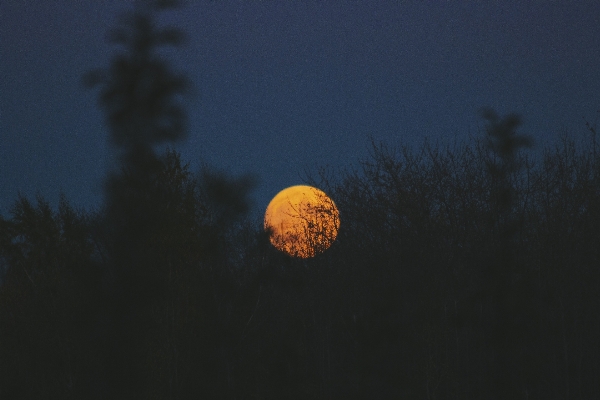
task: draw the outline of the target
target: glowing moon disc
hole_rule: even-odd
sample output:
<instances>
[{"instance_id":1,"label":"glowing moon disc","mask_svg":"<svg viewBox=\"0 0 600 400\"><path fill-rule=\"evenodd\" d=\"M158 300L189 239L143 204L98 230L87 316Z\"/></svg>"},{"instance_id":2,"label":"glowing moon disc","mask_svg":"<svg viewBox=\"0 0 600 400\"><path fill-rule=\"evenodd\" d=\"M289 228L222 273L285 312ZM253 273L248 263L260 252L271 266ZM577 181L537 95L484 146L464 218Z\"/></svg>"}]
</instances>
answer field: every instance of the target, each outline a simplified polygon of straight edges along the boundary
<instances>
[{"instance_id":1,"label":"glowing moon disc","mask_svg":"<svg viewBox=\"0 0 600 400\"><path fill-rule=\"evenodd\" d=\"M287 188L278 193L270 202L266 211L264 221L265 228L270 234L270 240L274 247L294 257L308 258L324 251L335 241L340 225L339 212L333 201L322 191L311 186L300 185Z\"/></svg>"}]
</instances>

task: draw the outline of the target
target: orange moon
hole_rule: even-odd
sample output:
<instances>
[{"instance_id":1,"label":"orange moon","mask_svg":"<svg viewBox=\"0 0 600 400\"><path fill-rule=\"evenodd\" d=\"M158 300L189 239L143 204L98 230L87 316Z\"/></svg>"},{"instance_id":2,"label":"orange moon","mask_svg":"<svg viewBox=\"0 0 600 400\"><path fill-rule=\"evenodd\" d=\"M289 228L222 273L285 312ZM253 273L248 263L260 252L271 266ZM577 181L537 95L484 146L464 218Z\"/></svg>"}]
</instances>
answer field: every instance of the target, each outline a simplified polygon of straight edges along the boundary
<instances>
[{"instance_id":1,"label":"orange moon","mask_svg":"<svg viewBox=\"0 0 600 400\"><path fill-rule=\"evenodd\" d=\"M339 212L332 199L327 196L324 192L314 187L303 185L298 185L284 189L273 198L267 207L264 219L265 230L270 233L270 240L275 248L293 257L310 258L326 250L336 239L340 225Z\"/></svg>"}]
</instances>

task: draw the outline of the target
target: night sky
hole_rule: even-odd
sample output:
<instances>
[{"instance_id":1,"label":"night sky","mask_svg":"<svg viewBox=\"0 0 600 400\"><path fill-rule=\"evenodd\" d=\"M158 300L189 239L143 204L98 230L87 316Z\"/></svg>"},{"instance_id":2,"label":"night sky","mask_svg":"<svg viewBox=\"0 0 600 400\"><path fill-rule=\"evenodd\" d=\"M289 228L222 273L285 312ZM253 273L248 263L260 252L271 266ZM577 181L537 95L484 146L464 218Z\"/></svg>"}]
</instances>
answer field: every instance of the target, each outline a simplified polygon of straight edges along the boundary
<instances>
[{"instance_id":1,"label":"night sky","mask_svg":"<svg viewBox=\"0 0 600 400\"><path fill-rule=\"evenodd\" d=\"M219 1L189 1L187 6L164 15L162 22L173 23L188 34L188 43L176 51L166 53L177 71L185 72L194 84L195 94L186 104L190 122L188 138L175 146L195 172L202 163L236 174L254 173L260 181L255 193L255 211L262 212L272 196L285 187L300 183L306 171L315 171L320 167L352 167L368 155L370 138L393 145L403 143L418 147L426 139L448 143L477 135L483 125L477 110L487 105L502 114L518 111L524 118L523 132L533 135L538 148L553 141L565 129L578 137L586 134L584 117L593 122L600 118L600 1L565 1L277 1L223 0ZM104 41L120 12L132 8L131 0L4 0L0 2L0 212L5 214L20 193L32 198L38 192L54 203L62 191L74 205L91 209L102 205L104 176L114 163L103 114L97 105L97 91L84 89L80 77L91 69L107 67L115 48Z\"/></svg>"}]
</instances>

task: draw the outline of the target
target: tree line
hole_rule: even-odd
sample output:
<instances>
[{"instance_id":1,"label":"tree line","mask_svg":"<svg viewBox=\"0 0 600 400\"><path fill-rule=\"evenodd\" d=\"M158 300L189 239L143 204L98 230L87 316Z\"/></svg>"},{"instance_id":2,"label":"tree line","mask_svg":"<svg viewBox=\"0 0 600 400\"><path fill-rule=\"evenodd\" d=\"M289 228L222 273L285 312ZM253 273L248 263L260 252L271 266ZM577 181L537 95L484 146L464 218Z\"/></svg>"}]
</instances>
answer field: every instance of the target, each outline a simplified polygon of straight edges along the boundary
<instances>
[{"instance_id":1,"label":"tree line","mask_svg":"<svg viewBox=\"0 0 600 400\"><path fill-rule=\"evenodd\" d=\"M241 398L271 399L394 398L441 399L591 399L600 396L600 319L600 161L596 153L595 127L588 126L593 139L582 147L569 134L534 158L528 151L532 141L521 133L518 115L501 116L488 109L482 113L487 130L467 143L448 146L425 144L419 149L372 143L370 157L348 170L324 171L306 179L332 196L340 213L341 224L337 239L327 251L309 259L293 259L274 249L262 227L247 218L252 179L205 171L194 175L175 150L157 153L156 148L184 137L186 122L181 97L190 84L157 55L159 46L179 44L184 37L175 29L158 29L153 15L174 2L159 1L138 7L110 37L121 47L108 68L88 74L86 82L100 89L100 105L105 110L120 167L107 177L104 207L94 213L80 210L63 197L54 210L45 199L17 198L9 216L0 219L0 398L122 399Z\"/></svg>"}]
</instances>

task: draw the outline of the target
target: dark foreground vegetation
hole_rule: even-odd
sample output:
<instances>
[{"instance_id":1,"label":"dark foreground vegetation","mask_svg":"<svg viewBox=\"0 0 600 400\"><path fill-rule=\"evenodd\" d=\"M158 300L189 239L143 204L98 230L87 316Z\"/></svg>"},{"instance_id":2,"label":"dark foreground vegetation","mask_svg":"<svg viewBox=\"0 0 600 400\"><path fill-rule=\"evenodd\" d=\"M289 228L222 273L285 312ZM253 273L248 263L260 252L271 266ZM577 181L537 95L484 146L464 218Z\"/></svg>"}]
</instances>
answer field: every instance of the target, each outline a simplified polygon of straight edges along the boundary
<instances>
[{"instance_id":1,"label":"dark foreground vegetation","mask_svg":"<svg viewBox=\"0 0 600 400\"><path fill-rule=\"evenodd\" d=\"M156 33L147 14L139 13L114 38L127 48L107 72L92 74L89 82L101 85L101 103L107 112L113 143L121 158L121 168L107 178L105 207L94 214L78 210L63 199L55 210L44 200L17 199L9 216L0 219L0 399L345 399L600 399L600 162L594 140L582 147L567 135L536 158L527 156L528 138L519 134L518 116L499 117L489 110L483 113L488 129L472 142L452 147L392 148L374 144L371 157L353 170L319 175L314 181L336 201L342 219L338 239L327 252L307 260L292 259L274 250L259 225L244 220L251 180L207 173L193 175L173 150L156 156L154 146L183 137L185 116L175 101L186 83L151 53L154 45L178 42L176 31Z\"/></svg>"}]
</instances>

